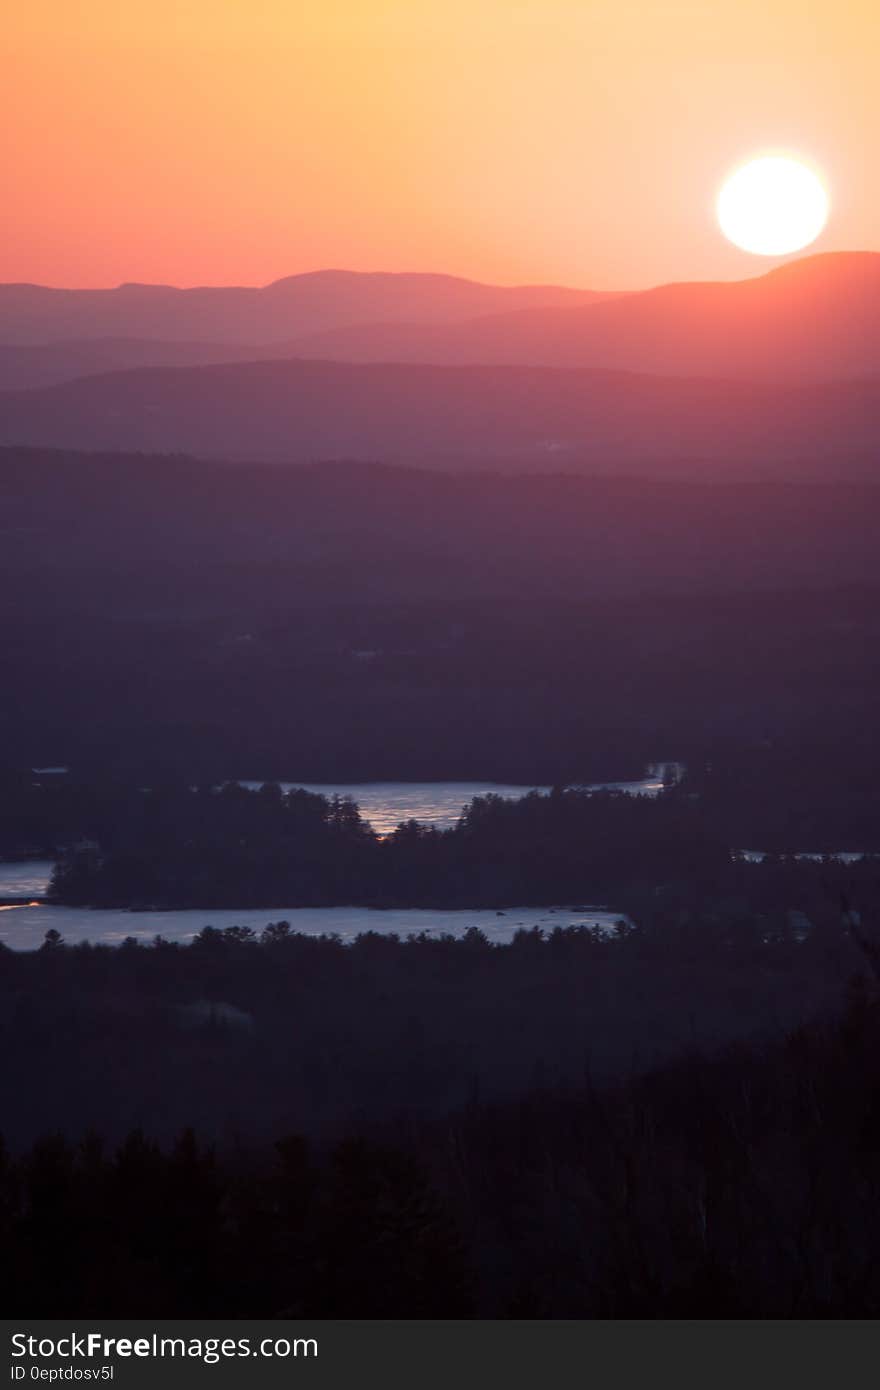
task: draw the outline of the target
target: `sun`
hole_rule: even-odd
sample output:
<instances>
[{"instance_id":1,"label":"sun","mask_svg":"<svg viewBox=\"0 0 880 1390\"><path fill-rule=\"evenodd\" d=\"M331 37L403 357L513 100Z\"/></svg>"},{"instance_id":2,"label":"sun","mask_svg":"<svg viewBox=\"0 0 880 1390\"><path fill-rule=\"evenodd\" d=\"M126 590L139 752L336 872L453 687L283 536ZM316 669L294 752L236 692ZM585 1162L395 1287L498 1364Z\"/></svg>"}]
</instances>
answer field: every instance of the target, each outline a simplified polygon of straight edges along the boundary
<instances>
[{"instance_id":1,"label":"sun","mask_svg":"<svg viewBox=\"0 0 880 1390\"><path fill-rule=\"evenodd\" d=\"M717 199L717 215L722 232L730 241L743 250L757 255L780 256L801 250L816 239L826 223L829 211L829 196L819 176L804 163L786 156L764 156L748 162L731 175L723 185Z\"/></svg>"}]
</instances>

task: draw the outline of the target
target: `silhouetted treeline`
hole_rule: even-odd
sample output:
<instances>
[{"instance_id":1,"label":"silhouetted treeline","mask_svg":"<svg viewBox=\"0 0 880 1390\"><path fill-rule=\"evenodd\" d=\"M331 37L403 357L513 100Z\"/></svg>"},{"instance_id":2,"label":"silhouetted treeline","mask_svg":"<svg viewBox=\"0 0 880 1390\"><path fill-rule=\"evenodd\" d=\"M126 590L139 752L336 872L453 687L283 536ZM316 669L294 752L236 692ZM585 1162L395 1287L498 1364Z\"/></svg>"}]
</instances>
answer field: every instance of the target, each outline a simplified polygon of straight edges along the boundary
<instances>
[{"instance_id":1,"label":"silhouetted treeline","mask_svg":"<svg viewBox=\"0 0 880 1390\"><path fill-rule=\"evenodd\" d=\"M5 1255L0 1273L0 1298L7 1314L41 1315L43 1309L73 1317L90 1315L221 1316L341 1316L356 1307L358 1317L468 1316L471 1306L470 1267L446 1206L432 1190L419 1163L409 1153L355 1139L339 1143L328 1154L315 1154L298 1135L279 1142L273 1152L219 1160L187 1130L167 1152L137 1130L114 1150L91 1134L78 1146L55 1134L40 1141L20 1160L12 1161L0 1150L0 1237Z\"/></svg>"},{"instance_id":2,"label":"silhouetted treeline","mask_svg":"<svg viewBox=\"0 0 880 1390\"><path fill-rule=\"evenodd\" d=\"M473 800L454 828L442 831L410 821L382 839L364 822L353 800L327 799L301 791L285 793L269 783L256 792L232 784L219 789L135 792L123 800L127 818L108 819L102 839L66 855L53 876L51 894L58 902L101 906L162 905L177 907L374 904L384 906L493 906L554 903L574 899L602 900L626 884L712 877L728 869L730 852L704 831L697 809L686 800L662 801L611 792L596 794L561 789L512 801L491 795Z\"/></svg>"},{"instance_id":3,"label":"silhouetted treeline","mask_svg":"<svg viewBox=\"0 0 880 1390\"><path fill-rule=\"evenodd\" d=\"M377 836L350 798L327 798L297 789L284 794L276 783L252 791L231 783L219 788L172 785L148 789L48 779L49 785L24 785L0 822L0 834L23 836L45 852L67 845L52 878L51 897L70 906L209 907L360 905L383 907L483 907L639 900L669 885L686 885L692 906L726 895L760 895L773 876L736 860L749 824L711 783L696 776L656 798L559 788L510 800L488 794L468 804L454 828L440 830L410 820L385 837ZM788 877L801 875L795 895L810 897L811 869L789 862ZM867 822L859 827L863 848L869 832ZM756 799L761 785L747 784ZM838 872L830 865L822 881Z\"/></svg>"},{"instance_id":4,"label":"silhouetted treeline","mask_svg":"<svg viewBox=\"0 0 880 1390\"><path fill-rule=\"evenodd\" d=\"M208 1147L188 1131L164 1149L137 1130L117 1145L47 1135L18 1157L0 1159L0 1298L9 1316L124 1316L493 1317L809 1317L876 1317L880 1311L880 1018L876 1001L862 984L837 1022L808 1026L769 1048L738 1047L712 1060L692 1057L615 1088L540 1083L513 1103L488 1104L476 1099L438 1122L398 1121L386 1134L312 1146L295 1132L273 1145Z\"/></svg>"}]
</instances>

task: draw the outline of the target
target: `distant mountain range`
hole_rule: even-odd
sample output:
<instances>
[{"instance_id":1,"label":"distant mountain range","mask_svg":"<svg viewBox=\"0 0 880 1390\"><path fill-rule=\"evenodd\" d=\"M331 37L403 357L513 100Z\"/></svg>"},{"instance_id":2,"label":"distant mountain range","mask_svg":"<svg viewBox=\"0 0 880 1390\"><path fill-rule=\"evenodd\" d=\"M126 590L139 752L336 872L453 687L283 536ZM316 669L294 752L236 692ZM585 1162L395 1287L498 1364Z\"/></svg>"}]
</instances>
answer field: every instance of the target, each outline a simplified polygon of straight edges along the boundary
<instances>
[{"instance_id":1,"label":"distant mountain range","mask_svg":"<svg viewBox=\"0 0 880 1390\"><path fill-rule=\"evenodd\" d=\"M853 252L804 257L750 280L722 283L673 284L641 292L605 295L553 286L497 287L439 275L358 274L335 270L291 277L260 289L125 285L109 290L60 290L28 285L0 285L0 390L46 385L97 372L145 366L181 366L294 357L371 363L494 364L594 367L665 375L809 381L864 377L880 374L880 254Z\"/></svg>"},{"instance_id":2,"label":"distant mountain range","mask_svg":"<svg viewBox=\"0 0 880 1390\"><path fill-rule=\"evenodd\" d=\"M302 355L338 360L461 363L497 363L611 368L648 373L784 380L815 380L872 375L880 372L880 253L844 253L810 257L785 264L763 276L738 282L675 284L586 304L537 305L456 324L387 323L335 328L297 340Z\"/></svg>"},{"instance_id":3,"label":"distant mountain range","mask_svg":"<svg viewBox=\"0 0 880 1390\"><path fill-rule=\"evenodd\" d=\"M619 473L674 466L712 476L864 476L873 474L880 423L880 391L870 379L805 386L652 376L594 370L507 366L362 365L326 362L284 361L118 372L0 396L0 443L99 450L186 453L223 458L292 462L342 458L436 465L482 466L564 472Z\"/></svg>"},{"instance_id":4,"label":"distant mountain range","mask_svg":"<svg viewBox=\"0 0 880 1390\"><path fill-rule=\"evenodd\" d=\"M179 287L127 283L111 289L59 289L27 284L0 284L0 342L17 345L43 344L66 339L141 338L173 342L232 343L253 346L292 341L295 337L366 322L451 323L489 314L539 307L588 304L604 297L601 293L553 286L499 287L445 275L367 273L329 270L286 277L264 287Z\"/></svg>"}]
</instances>

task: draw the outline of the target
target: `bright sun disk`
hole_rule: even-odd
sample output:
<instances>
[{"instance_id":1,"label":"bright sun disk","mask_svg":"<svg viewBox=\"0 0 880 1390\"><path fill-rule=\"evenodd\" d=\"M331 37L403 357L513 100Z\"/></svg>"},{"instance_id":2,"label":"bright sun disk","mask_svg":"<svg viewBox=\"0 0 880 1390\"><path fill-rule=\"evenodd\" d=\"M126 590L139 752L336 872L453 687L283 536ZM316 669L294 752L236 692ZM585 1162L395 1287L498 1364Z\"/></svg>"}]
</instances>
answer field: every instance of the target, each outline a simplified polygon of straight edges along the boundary
<instances>
[{"instance_id":1,"label":"bright sun disk","mask_svg":"<svg viewBox=\"0 0 880 1390\"><path fill-rule=\"evenodd\" d=\"M797 251L813 242L823 229L829 213L829 198L820 178L806 165L794 159L782 156L766 156L750 161L732 174L723 185L717 200L717 217L724 235L741 249L758 255L779 256Z\"/></svg>"}]
</instances>

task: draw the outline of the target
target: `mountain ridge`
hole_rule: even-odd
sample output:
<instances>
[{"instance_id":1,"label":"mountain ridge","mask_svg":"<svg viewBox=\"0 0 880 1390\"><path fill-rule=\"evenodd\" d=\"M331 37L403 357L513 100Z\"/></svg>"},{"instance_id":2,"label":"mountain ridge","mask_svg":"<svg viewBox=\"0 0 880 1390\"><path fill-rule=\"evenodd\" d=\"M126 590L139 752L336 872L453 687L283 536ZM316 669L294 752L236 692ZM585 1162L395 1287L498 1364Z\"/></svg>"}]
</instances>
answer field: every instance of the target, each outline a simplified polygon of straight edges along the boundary
<instances>
[{"instance_id":1,"label":"mountain ridge","mask_svg":"<svg viewBox=\"0 0 880 1390\"><path fill-rule=\"evenodd\" d=\"M592 301L603 293L557 286L497 286L450 276L412 273L367 273L329 270L284 277L265 286L203 286L181 287L126 282L111 288L75 289L17 284L0 285L0 342L33 346L65 338L140 337L213 341L219 337L251 346L290 338L298 333L373 319L391 321L403 315L442 321L471 317L510 305Z\"/></svg>"},{"instance_id":2,"label":"mountain ridge","mask_svg":"<svg viewBox=\"0 0 880 1390\"><path fill-rule=\"evenodd\" d=\"M556 286L490 286L452 276L320 271L284 278L264 287L175 287L129 284L102 291L0 285L0 390L50 384L101 370L284 358L340 361L610 368L666 376L708 376L747 380L816 381L880 374L880 252L838 252L800 258L737 281L675 282L640 291L599 293Z\"/></svg>"},{"instance_id":3,"label":"mountain ridge","mask_svg":"<svg viewBox=\"0 0 880 1390\"><path fill-rule=\"evenodd\" d=\"M725 376L745 379L820 380L880 373L880 252L850 252L800 258L755 277L736 281L678 282L582 305L523 307L453 325L376 324L350 326L309 335L297 343L302 355L330 357L335 360L544 365L562 367L603 367L661 374Z\"/></svg>"},{"instance_id":4,"label":"mountain ridge","mask_svg":"<svg viewBox=\"0 0 880 1390\"><path fill-rule=\"evenodd\" d=\"M423 465L439 458L460 460L462 465L618 474L633 465L654 467L670 457L715 460L721 469L780 472L794 458L833 472L858 457L860 474L871 470L880 419L880 381L872 378L809 387L650 375L601 369L506 366L448 366L344 363L300 359L111 372L53 386L0 394L0 444L177 453L286 462L346 457Z\"/></svg>"}]
</instances>

